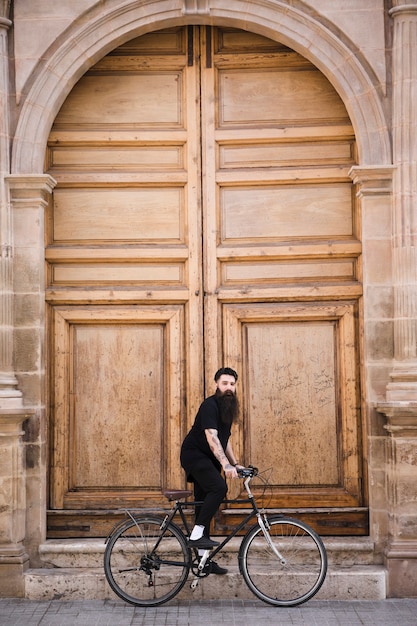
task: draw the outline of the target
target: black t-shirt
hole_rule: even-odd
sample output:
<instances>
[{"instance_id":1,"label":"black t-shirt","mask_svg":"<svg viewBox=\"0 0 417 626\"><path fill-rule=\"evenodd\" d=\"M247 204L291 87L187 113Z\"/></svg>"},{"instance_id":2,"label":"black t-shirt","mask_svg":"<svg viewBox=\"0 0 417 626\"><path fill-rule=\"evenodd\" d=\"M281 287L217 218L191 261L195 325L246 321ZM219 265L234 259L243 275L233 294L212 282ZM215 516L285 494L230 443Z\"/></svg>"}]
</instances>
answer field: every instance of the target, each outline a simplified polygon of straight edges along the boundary
<instances>
[{"instance_id":1,"label":"black t-shirt","mask_svg":"<svg viewBox=\"0 0 417 626\"><path fill-rule=\"evenodd\" d=\"M184 440L181 449L181 465L185 469L188 481L193 482L190 472L202 459L209 458L220 471L221 465L215 457L210 449L205 433L205 429L215 429L218 433L218 437L223 448L225 451L231 432L231 426L223 423L220 417L219 408L214 394L203 401L196 416L194 424Z\"/></svg>"}]
</instances>

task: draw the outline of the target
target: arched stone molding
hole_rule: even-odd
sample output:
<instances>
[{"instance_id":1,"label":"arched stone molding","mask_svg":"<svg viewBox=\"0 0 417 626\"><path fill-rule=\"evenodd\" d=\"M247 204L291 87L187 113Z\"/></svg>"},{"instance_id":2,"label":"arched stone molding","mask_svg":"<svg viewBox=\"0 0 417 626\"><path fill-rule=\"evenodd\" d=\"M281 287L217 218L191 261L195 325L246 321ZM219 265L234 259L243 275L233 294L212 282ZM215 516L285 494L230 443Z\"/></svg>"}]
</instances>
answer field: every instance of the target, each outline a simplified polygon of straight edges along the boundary
<instances>
[{"instance_id":1,"label":"arched stone molding","mask_svg":"<svg viewBox=\"0 0 417 626\"><path fill-rule=\"evenodd\" d=\"M307 13L283 3L270 0L255 0L250 3L239 0L230 0L227 4L222 0L186 1L151 0L147 2L109 0L104 11L102 5L94 7L68 29L49 51L46 62L42 61L33 73L33 80L25 96L18 122L12 154L12 174L39 174L43 172L46 141L57 112L74 85L88 69L111 50L132 38L153 30L187 23L224 24L252 31L288 45L310 60L326 75L343 99L355 130L361 165L382 165L391 163L391 148L382 104L372 79L351 49L327 28Z\"/></svg>"}]
</instances>

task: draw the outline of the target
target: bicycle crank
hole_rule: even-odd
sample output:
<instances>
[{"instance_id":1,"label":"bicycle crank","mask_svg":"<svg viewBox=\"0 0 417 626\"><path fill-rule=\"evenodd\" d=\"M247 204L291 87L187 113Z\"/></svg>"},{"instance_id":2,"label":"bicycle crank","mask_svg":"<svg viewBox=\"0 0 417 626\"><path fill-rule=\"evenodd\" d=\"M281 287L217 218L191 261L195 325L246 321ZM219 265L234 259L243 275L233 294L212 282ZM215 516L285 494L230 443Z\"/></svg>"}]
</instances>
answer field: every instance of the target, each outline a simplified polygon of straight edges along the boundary
<instances>
[{"instance_id":1,"label":"bicycle crank","mask_svg":"<svg viewBox=\"0 0 417 626\"><path fill-rule=\"evenodd\" d=\"M193 562L192 567L192 572L196 575L190 586L193 591L197 588L200 578L205 578L210 574L211 570L211 564L208 559L210 552L209 550L205 550L203 555L198 559Z\"/></svg>"},{"instance_id":2,"label":"bicycle crank","mask_svg":"<svg viewBox=\"0 0 417 626\"><path fill-rule=\"evenodd\" d=\"M195 578L190 585L190 588L194 591L197 587L199 582L199 578L197 577L195 577Z\"/></svg>"}]
</instances>

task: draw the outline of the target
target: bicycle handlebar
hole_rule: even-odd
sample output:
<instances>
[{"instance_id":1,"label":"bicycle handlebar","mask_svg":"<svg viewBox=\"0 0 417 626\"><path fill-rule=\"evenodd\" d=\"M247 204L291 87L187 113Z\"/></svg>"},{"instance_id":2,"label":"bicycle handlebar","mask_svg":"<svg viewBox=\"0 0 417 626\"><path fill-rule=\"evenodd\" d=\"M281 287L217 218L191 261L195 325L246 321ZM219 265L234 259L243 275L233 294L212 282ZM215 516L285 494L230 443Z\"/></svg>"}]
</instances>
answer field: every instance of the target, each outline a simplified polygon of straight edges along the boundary
<instances>
[{"instance_id":1,"label":"bicycle handlebar","mask_svg":"<svg viewBox=\"0 0 417 626\"><path fill-rule=\"evenodd\" d=\"M257 475L258 473L258 468L254 467L250 465L251 466L245 467L247 468L239 469L237 470L238 476L242 478L253 477Z\"/></svg>"}]
</instances>

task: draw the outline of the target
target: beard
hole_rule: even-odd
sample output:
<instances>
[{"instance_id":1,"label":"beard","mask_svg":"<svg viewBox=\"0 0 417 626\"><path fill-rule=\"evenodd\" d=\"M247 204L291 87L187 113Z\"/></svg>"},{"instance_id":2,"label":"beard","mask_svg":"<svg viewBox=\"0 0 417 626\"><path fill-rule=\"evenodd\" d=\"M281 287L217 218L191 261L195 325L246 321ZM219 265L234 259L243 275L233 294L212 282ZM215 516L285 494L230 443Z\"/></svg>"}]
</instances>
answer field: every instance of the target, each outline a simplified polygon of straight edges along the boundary
<instances>
[{"instance_id":1,"label":"beard","mask_svg":"<svg viewBox=\"0 0 417 626\"><path fill-rule=\"evenodd\" d=\"M216 399L219 409L220 417L222 422L228 425L232 425L238 418L239 412L239 402L236 394L230 391L223 393L217 388L215 394Z\"/></svg>"}]
</instances>

